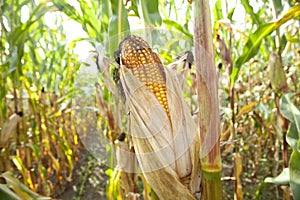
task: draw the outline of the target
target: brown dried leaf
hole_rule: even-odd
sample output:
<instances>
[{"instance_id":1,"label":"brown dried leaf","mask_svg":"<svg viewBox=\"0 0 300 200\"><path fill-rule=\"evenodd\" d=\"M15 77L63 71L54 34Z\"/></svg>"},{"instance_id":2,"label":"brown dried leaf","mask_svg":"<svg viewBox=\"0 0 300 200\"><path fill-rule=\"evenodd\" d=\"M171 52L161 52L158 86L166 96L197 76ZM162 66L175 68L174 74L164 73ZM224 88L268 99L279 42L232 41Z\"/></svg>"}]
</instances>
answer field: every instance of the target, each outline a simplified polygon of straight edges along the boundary
<instances>
[{"instance_id":1,"label":"brown dried leaf","mask_svg":"<svg viewBox=\"0 0 300 200\"><path fill-rule=\"evenodd\" d=\"M230 75L232 71L232 62L231 53L227 47L225 43L220 37L221 36L217 35L216 44L221 56L221 57L223 60L225 64L226 70L228 75Z\"/></svg>"},{"instance_id":2,"label":"brown dried leaf","mask_svg":"<svg viewBox=\"0 0 300 200\"><path fill-rule=\"evenodd\" d=\"M6 146L8 144L10 137L12 137L15 132L17 125L21 120L21 116L15 113L14 113L6 120L1 130L0 135L0 147L2 148Z\"/></svg>"}]
</instances>

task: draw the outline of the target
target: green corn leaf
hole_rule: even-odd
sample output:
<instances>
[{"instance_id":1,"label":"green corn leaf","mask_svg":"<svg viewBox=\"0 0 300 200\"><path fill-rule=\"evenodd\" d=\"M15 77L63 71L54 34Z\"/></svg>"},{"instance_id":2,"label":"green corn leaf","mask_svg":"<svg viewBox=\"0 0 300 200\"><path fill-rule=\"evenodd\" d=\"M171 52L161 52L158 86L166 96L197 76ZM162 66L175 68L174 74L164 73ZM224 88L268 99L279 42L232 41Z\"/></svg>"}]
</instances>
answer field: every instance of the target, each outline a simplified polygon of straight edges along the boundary
<instances>
[{"instance_id":1,"label":"green corn leaf","mask_svg":"<svg viewBox=\"0 0 300 200\"><path fill-rule=\"evenodd\" d=\"M261 22L260 17L256 14L254 13L253 8L250 4L251 3L247 0L241 0L241 2L243 5L246 11L251 17L255 23L255 24L259 24L257 25L261 24Z\"/></svg>"},{"instance_id":2,"label":"green corn leaf","mask_svg":"<svg viewBox=\"0 0 300 200\"><path fill-rule=\"evenodd\" d=\"M288 184L290 179L289 174L289 168L285 168L278 176L273 178L274 177L268 177L263 181L267 183L280 184Z\"/></svg>"},{"instance_id":3,"label":"green corn leaf","mask_svg":"<svg viewBox=\"0 0 300 200\"><path fill-rule=\"evenodd\" d=\"M296 37L291 36L289 35L285 35L285 40L289 41L291 43L300 43L300 38L296 36Z\"/></svg>"},{"instance_id":4,"label":"green corn leaf","mask_svg":"<svg viewBox=\"0 0 300 200\"><path fill-rule=\"evenodd\" d=\"M11 172L3 172L5 173L1 174L1 177L4 178L8 186L12 188L16 194L18 196L22 199L34 199L41 200L52 199L48 197L44 197L32 191L23 184L16 178L15 178Z\"/></svg>"},{"instance_id":5,"label":"green corn leaf","mask_svg":"<svg viewBox=\"0 0 300 200\"><path fill-rule=\"evenodd\" d=\"M275 9L277 13L280 13L281 12L283 8L281 0L274 0L272 1Z\"/></svg>"},{"instance_id":6,"label":"green corn leaf","mask_svg":"<svg viewBox=\"0 0 300 200\"><path fill-rule=\"evenodd\" d=\"M235 9L235 7L231 9L228 13L227 18L231 20L232 22L232 17L234 13Z\"/></svg>"},{"instance_id":7,"label":"green corn leaf","mask_svg":"<svg viewBox=\"0 0 300 200\"><path fill-rule=\"evenodd\" d=\"M101 24L100 26L100 21L95 14L95 10L98 8L95 6L94 6L93 2L79 1L81 10L82 12L82 16L83 24L86 28L85 29L89 35L99 41L103 40L102 39L102 35L100 31L101 29L100 30Z\"/></svg>"},{"instance_id":8,"label":"green corn leaf","mask_svg":"<svg viewBox=\"0 0 300 200\"><path fill-rule=\"evenodd\" d=\"M57 0L53 2L55 6L69 17L77 22L81 24L83 30L92 38L97 41L102 41L103 37L103 34L101 34L101 25L104 29L106 25L107 27L108 19L108 12L107 1L104 1L102 5L101 5L104 11L105 8L105 12L99 12L101 13L101 17L103 16L104 25L102 25L102 19L102 17L100 21L98 18L99 18L97 11L99 8L99 4L98 4L94 1L89 2L83 1L78 1L78 2L80 6L80 10L76 9L76 8L65 1L59 1Z\"/></svg>"},{"instance_id":9,"label":"green corn leaf","mask_svg":"<svg viewBox=\"0 0 300 200\"><path fill-rule=\"evenodd\" d=\"M30 33L32 33L37 27L40 22L40 18L47 12L49 12L52 8L53 10L53 6L49 6L45 3L42 3L35 7L35 8L32 12L28 20L23 24L21 24L13 28L8 37L11 42L12 47L13 45L14 51L13 49L14 56L11 60L11 66L8 72L5 72L8 74L16 70L17 70L18 73L22 73L22 66L21 61L24 55L24 46L26 42L30 39Z\"/></svg>"},{"instance_id":10,"label":"green corn leaf","mask_svg":"<svg viewBox=\"0 0 300 200\"><path fill-rule=\"evenodd\" d=\"M109 7L109 0L102 0L102 5L101 3L102 8L101 21L101 32L108 32L108 28L109 20L111 16L111 11Z\"/></svg>"},{"instance_id":11,"label":"green corn leaf","mask_svg":"<svg viewBox=\"0 0 300 200\"><path fill-rule=\"evenodd\" d=\"M46 3L41 3L34 9L30 16L29 20L24 24L22 24L14 29L14 30L11 34L11 40L13 41L13 45L17 45L20 47L24 45L24 42L28 39L28 32L29 32L32 25L39 22L40 18L46 13L52 9L53 9L53 6L47 6ZM18 45L21 44L21 46ZM20 52L20 49L19 50Z\"/></svg>"},{"instance_id":12,"label":"green corn leaf","mask_svg":"<svg viewBox=\"0 0 300 200\"><path fill-rule=\"evenodd\" d=\"M293 148L293 152L291 156L289 165L290 185L292 189L294 199L299 199L300 197L300 189L299 191L300 185L300 138L300 112L297 107L293 104L292 98L294 97L294 94L286 94L281 97L280 102L280 110L283 116L288 119L291 123L286 138L287 136L287 141L289 145Z\"/></svg>"},{"instance_id":13,"label":"green corn leaf","mask_svg":"<svg viewBox=\"0 0 300 200\"><path fill-rule=\"evenodd\" d=\"M27 176L27 172L26 174L27 171L25 166L23 162L22 163L22 159L18 156L14 156L11 158L13 162L19 171L26 180Z\"/></svg>"},{"instance_id":14,"label":"green corn leaf","mask_svg":"<svg viewBox=\"0 0 300 200\"><path fill-rule=\"evenodd\" d=\"M109 44L110 54L114 56L114 51L118 50L118 45L124 36L130 31L130 29L127 10L126 10L122 0L110 0L112 7L112 15L109 22L109 37L110 39Z\"/></svg>"},{"instance_id":15,"label":"green corn leaf","mask_svg":"<svg viewBox=\"0 0 300 200\"><path fill-rule=\"evenodd\" d=\"M244 47L242 55L236 60L231 77L231 87L237 79L239 71L243 64L247 62L253 57L256 55L260 47L262 41L266 36L270 35L273 31L277 29L283 24L289 20L299 18L300 14L300 4L297 4L297 5L293 7L281 18L277 21L272 23L268 23L260 25L256 31L252 34L250 36L247 42Z\"/></svg>"},{"instance_id":16,"label":"green corn leaf","mask_svg":"<svg viewBox=\"0 0 300 200\"><path fill-rule=\"evenodd\" d=\"M295 123L296 128L297 132L299 132L300 134L300 112L298 108L293 104L292 98L293 98L295 94L289 93L284 95L283 95L280 101L280 110L283 116L288 119L291 123Z\"/></svg>"},{"instance_id":17,"label":"green corn leaf","mask_svg":"<svg viewBox=\"0 0 300 200\"><path fill-rule=\"evenodd\" d=\"M136 16L140 17L138 10L137 0L131 0L132 3L131 8L134 12Z\"/></svg>"},{"instance_id":18,"label":"green corn leaf","mask_svg":"<svg viewBox=\"0 0 300 200\"><path fill-rule=\"evenodd\" d=\"M15 193L23 199L32 199L28 193L24 189L29 190L26 186L22 184L19 180L14 177L13 177L12 173L8 172L6 172L2 174L1 177L3 177L8 185L9 185L9 187L13 189Z\"/></svg>"},{"instance_id":19,"label":"green corn leaf","mask_svg":"<svg viewBox=\"0 0 300 200\"><path fill-rule=\"evenodd\" d=\"M298 144L300 140L299 139L298 133L297 130L295 123L291 123L288 130L286 137L286 140L289 145L296 151L298 149L300 149Z\"/></svg>"},{"instance_id":20,"label":"green corn leaf","mask_svg":"<svg viewBox=\"0 0 300 200\"><path fill-rule=\"evenodd\" d=\"M293 197L295 199L300 199L300 189L299 191L300 185L300 153L294 150L291 156L289 165L290 177L290 185L292 189Z\"/></svg>"},{"instance_id":21,"label":"green corn leaf","mask_svg":"<svg viewBox=\"0 0 300 200\"><path fill-rule=\"evenodd\" d=\"M159 12L158 7L158 0L140 0L140 2L142 10L144 20L146 25L150 25L159 26L162 24L162 19Z\"/></svg>"},{"instance_id":22,"label":"green corn leaf","mask_svg":"<svg viewBox=\"0 0 300 200\"><path fill-rule=\"evenodd\" d=\"M64 1L60 1L57 0L53 1L54 6L58 8L60 11L64 12L67 16L76 21L81 22L79 23L83 22L82 18L79 12L71 5Z\"/></svg>"},{"instance_id":23,"label":"green corn leaf","mask_svg":"<svg viewBox=\"0 0 300 200\"><path fill-rule=\"evenodd\" d=\"M21 198L15 194L12 190L10 190L8 186L4 184L0 184L0 199L11 200L22 200L22 198Z\"/></svg>"},{"instance_id":24,"label":"green corn leaf","mask_svg":"<svg viewBox=\"0 0 300 200\"><path fill-rule=\"evenodd\" d=\"M225 18L223 17L222 8L222 2L221 0L217 0L215 4L215 6L213 10L213 12L215 20L215 21Z\"/></svg>"},{"instance_id":25,"label":"green corn leaf","mask_svg":"<svg viewBox=\"0 0 300 200\"><path fill-rule=\"evenodd\" d=\"M283 50L284 50L286 46L288 41L286 35L282 35L280 41L281 41L280 44L280 49ZM300 43L300 39L298 39L297 43Z\"/></svg>"},{"instance_id":26,"label":"green corn leaf","mask_svg":"<svg viewBox=\"0 0 300 200\"><path fill-rule=\"evenodd\" d=\"M174 21L168 19L164 19L163 21L165 25L172 27L173 27L177 30L191 38L193 38L193 35L181 25Z\"/></svg>"},{"instance_id":27,"label":"green corn leaf","mask_svg":"<svg viewBox=\"0 0 300 200\"><path fill-rule=\"evenodd\" d=\"M272 32L275 30L275 24L273 23L266 23L268 24L264 24L257 29L253 35L250 35L250 36L243 50L243 54L238 58L233 69L233 71L231 75L231 84L232 84L236 81L237 77L237 76L242 65L248 61L257 54L258 51L261 44L262 40Z\"/></svg>"},{"instance_id":28,"label":"green corn leaf","mask_svg":"<svg viewBox=\"0 0 300 200\"><path fill-rule=\"evenodd\" d=\"M292 103L292 99L294 95L295 94L286 94L282 96L280 100L280 111L284 117L290 121L291 123L289 129L287 133L287 140L288 144L292 147L294 151L297 151L299 144L298 146L300 135L300 112L296 106Z\"/></svg>"}]
</instances>

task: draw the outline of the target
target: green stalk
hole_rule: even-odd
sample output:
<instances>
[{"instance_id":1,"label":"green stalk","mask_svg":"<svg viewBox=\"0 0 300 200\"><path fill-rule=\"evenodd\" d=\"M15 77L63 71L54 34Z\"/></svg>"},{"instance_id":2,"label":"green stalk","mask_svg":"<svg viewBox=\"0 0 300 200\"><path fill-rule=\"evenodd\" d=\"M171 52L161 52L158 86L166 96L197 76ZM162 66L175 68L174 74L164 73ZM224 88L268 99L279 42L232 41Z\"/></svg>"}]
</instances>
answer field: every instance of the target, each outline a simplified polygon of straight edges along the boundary
<instances>
[{"instance_id":1,"label":"green stalk","mask_svg":"<svg viewBox=\"0 0 300 200\"><path fill-rule=\"evenodd\" d=\"M202 185L203 190L201 199L217 200L222 198L221 171L222 170L221 161L219 141L220 130L219 107L218 102L216 68L214 62L214 56L212 32L210 11L209 2L208 0L193 0L194 20L194 33L195 55L195 62L197 70L197 87L198 93L199 115L199 121L201 145L202 148L200 153L201 159L201 167L203 172Z\"/></svg>"}]
</instances>

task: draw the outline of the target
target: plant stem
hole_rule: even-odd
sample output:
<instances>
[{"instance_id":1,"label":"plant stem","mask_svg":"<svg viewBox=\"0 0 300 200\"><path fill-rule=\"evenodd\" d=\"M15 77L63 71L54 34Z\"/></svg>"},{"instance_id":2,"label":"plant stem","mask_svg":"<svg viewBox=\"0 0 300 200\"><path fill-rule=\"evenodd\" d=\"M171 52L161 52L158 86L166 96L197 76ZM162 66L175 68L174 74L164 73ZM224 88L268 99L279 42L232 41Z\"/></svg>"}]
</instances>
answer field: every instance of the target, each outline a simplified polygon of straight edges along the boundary
<instances>
[{"instance_id":1,"label":"plant stem","mask_svg":"<svg viewBox=\"0 0 300 200\"><path fill-rule=\"evenodd\" d=\"M214 62L214 55L212 33L211 20L209 2L206 0L193 0L194 20L194 34L195 56L195 62L197 70L197 89L198 93L199 115L200 138L201 142L201 150L200 154L201 158L201 165L203 173L204 173L202 181L203 189L201 199L210 199L208 200L222 199L221 172L222 169L221 164L220 148L219 144L220 126L219 111L217 87L217 83L216 68Z\"/></svg>"},{"instance_id":2,"label":"plant stem","mask_svg":"<svg viewBox=\"0 0 300 200\"><path fill-rule=\"evenodd\" d=\"M221 177L221 172L217 173L212 173L203 171L203 176L206 177L202 180L206 180L202 182L203 191L204 191L201 197L201 199L205 200L216 199L222 199L222 192L212 192L215 191L222 191L222 185L220 184L221 182L219 181Z\"/></svg>"}]
</instances>

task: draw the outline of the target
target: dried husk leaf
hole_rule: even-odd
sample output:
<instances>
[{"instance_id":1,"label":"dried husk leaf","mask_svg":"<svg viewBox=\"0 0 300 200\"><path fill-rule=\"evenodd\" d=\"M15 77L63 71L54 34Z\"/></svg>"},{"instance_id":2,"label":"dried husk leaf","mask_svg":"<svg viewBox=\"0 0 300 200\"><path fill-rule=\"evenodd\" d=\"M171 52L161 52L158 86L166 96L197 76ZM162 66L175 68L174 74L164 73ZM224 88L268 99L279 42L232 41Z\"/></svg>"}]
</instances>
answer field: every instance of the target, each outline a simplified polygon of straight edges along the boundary
<instances>
[{"instance_id":1,"label":"dried husk leaf","mask_svg":"<svg viewBox=\"0 0 300 200\"><path fill-rule=\"evenodd\" d=\"M111 80L110 68L110 64L117 65L115 62L105 56L104 52L101 52L101 50L98 51L100 51L98 55L96 57L96 63L97 67L103 78L105 85L110 92L116 97L118 96L116 86L112 79Z\"/></svg>"},{"instance_id":2,"label":"dried husk leaf","mask_svg":"<svg viewBox=\"0 0 300 200\"><path fill-rule=\"evenodd\" d=\"M138 193L137 196L134 195L136 190L137 174L133 172L137 172L137 162L136 158L129 148L127 142L123 141L119 141L118 148L116 149L116 153L117 167L114 169L122 171L120 173L122 185L124 189L125 195L123 196L126 196L130 194L134 196L132 197L138 198Z\"/></svg>"},{"instance_id":3,"label":"dried husk leaf","mask_svg":"<svg viewBox=\"0 0 300 200\"><path fill-rule=\"evenodd\" d=\"M122 122L121 115L123 113L123 109L121 105L120 104L120 100L123 98L120 99L119 94L119 90L117 89L118 85L111 79L110 68L111 64L118 67L120 66L117 63L113 61L109 58L108 59L100 49L99 53L96 57L96 63L97 67L103 78L105 85L110 92L114 95L115 101L116 110L120 111L119 112L113 113L109 107L104 101L103 99L104 92L100 85L96 85L97 93L97 99L101 109L100 111L102 115L107 117L109 123L110 129L115 131L118 133L122 126Z\"/></svg>"},{"instance_id":4,"label":"dried husk leaf","mask_svg":"<svg viewBox=\"0 0 300 200\"><path fill-rule=\"evenodd\" d=\"M199 162L199 138L196 127L182 95L182 92L177 80L175 73L165 67L168 103L170 114L170 120L166 113L153 94L148 90L146 86L142 83L126 68L121 66L121 80L125 95L126 101L129 111L129 131L141 169L146 179L160 199L196 199L193 195L199 192L200 182L201 177ZM180 180L190 180L184 184Z\"/></svg>"},{"instance_id":5,"label":"dried husk leaf","mask_svg":"<svg viewBox=\"0 0 300 200\"><path fill-rule=\"evenodd\" d=\"M188 89L187 86L186 81L190 71L190 66L192 65L193 61L193 57L192 52L188 51L187 51L180 55L178 56L175 61L166 66L168 68L177 71L177 78L181 87L181 88L183 91L187 89Z\"/></svg>"}]
</instances>

